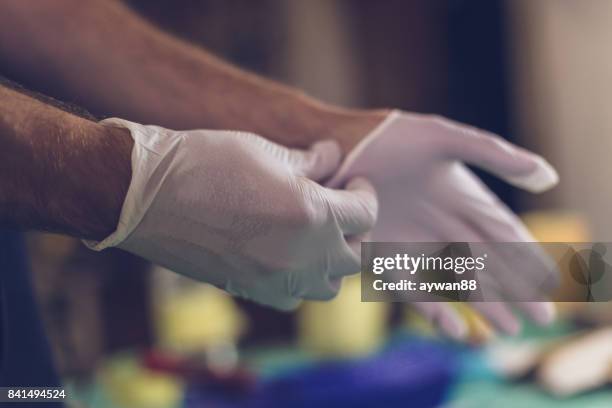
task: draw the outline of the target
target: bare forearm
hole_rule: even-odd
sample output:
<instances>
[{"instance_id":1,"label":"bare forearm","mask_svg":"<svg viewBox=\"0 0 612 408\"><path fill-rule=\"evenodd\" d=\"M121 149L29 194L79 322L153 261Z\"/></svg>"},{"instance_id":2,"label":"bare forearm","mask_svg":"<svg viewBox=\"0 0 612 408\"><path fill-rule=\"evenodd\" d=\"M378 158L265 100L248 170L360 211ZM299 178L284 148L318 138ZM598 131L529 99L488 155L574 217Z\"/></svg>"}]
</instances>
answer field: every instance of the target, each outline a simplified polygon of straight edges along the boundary
<instances>
[{"instance_id":1,"label":"bare forearm","mask_svg":"<svg viewBox=\"0 0 612 408\"><path fill-rule=\"evenodd\" d=\"M13 90L0 86L0 226L53 231L85 238L99 239L114 231L131 175L130 165L131 137L122 131L106 128L43 103Z\"/></svg>"},{"instance_id":2,"label":"bare forearm","mask_svg":"<svg viewBox=\"0 0 612 408\"><path fill-rule=\"evenodd\" d=\"M239 70L203 50L164 33L140 18L118 2L107 0L40 0L36 2L23 2L19 0L6 0L2 7L8 12L0 13L0 55L11 55L14 64L21 65L20 70L36 76L41 66L46 68L43 74L65 92L66 96L95 110L145 123L152 123L178 129L197 128L218 128L246 130L260 134L285 145L304 146L323 138L336 138L347 150L380 121L385 113L373 112L358 112L328 106L293 89Z\"/></svg>"}]
</instances>

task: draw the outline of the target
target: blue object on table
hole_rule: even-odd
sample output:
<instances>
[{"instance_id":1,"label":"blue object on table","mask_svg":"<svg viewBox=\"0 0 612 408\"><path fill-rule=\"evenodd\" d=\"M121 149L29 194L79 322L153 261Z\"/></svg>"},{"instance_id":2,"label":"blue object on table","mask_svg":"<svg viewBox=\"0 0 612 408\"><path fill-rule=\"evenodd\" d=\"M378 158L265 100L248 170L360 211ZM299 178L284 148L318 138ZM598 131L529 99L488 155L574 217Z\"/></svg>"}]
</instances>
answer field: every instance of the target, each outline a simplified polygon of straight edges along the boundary
<instances>
[{"instance_id":1,"label":"blue object on table","mask_svg":"<svg viewBox=\"0 0 612 408\"><path fill-rule=\"evenodd\" d=\"M262 384L258 390L251 395L234 399L212 396L204 391L188 390L185 406L189 408L201 407L236 408L290 407L294 408L309 407L326 408L331 407L348 406L357 408L380 407L392 408L409 406L423 408L439 406L443 401L456 372L456 350L439 343L414 339L369 358L359 360L327 362L311 366Z\"/></svg>"}]
</instances>

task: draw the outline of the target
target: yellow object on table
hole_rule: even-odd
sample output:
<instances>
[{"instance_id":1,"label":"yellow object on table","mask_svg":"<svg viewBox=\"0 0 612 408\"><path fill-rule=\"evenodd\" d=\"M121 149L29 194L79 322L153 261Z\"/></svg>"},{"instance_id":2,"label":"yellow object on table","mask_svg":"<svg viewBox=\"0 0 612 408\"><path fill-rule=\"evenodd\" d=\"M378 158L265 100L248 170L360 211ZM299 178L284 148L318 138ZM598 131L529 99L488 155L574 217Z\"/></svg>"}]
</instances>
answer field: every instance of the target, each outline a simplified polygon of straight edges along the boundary
<instances>
[{"instance_id":1,"label":"yellow object on table","mask_svg":"<svg viewBox=\"0 0 612 408\"><path fill-rule=\"evenodd\" d=\"M533 236L540 242L564 242L568 243L579 242L589 242L592 238L591 231L585 218L578 213L565 211L533 211L522 215L522 219ZM561 298L572 297L566 292L573 289L572 280L569 275L569 269L561 270L561 283L557 293ZM562 302L556 304L559 314L563 315L583 309L585 305L581 303L573 302ZM551 253L552 258L559 259L562 257L562 253Z\"/></svg>"},{"instance_id":2,"label":"yellow object on table","mask_svg":"<svg viewBox=\"0 0 612 408\"><path fill-rule=\"evenodd\" d=\"M349 356L365 354L374 350L383 342L387 329L388 311L389 305L382 302L361 302L361 282L359 276L344 279L342 288L338 296L330 302L305 302L299 310L298 318L299 340L301 346L308 350L318 354L337 356Z\"/></svg>"},{"instance_id":3,"label":"yellow object on table","mask_svg":"<svg viewBox=\"0 0 612 408\"><path fill-rule=\"evenodd\" d=\"M133 356L127 355L120 355L109 360L99 372L99 379L103 388L113 402L123 408L179 408L184 392L184 385L174 377L149 370L141 366Z\"/></svg>"},{"instance_id":4,"label":"yellow object on table","mask_svg":"<svg viewBox=\"0 0 612 408\"><path fill-rule=\"evenodd\" d=\"M451 305L456 308L466 324L468 331L468 335L466 339L467 343L480 344L486 342L494 337L494 332L488 323L473 309L467 304L460 302L455 302ZM405 321L407 326L420 332L432 336L437 334L436 330L431 323L418 313L414 311L408 306L405 316Z\"/></svg>"},{"instance_id":5,"label":"yellow object on table","mask_svg":"<svg viewBox=\"0 0 612 408\"><path fill-rule=\"evenodd\" d=\"M156 271L156 288L154 309L156 317L155 326L158 343L163 348L186 353L199 353L235 345L246 326L246 320L231 296L217 288L176 275L166 270Z\"/></svg>"},{"instance_id":6,"label":"yellow object on table","mask_svg":"<svg viewBox=\"0 0 612 408\"><path fill-rule=\"evenodd\" d=\"M587 221L578 213L563 211L534 211L523 214L521 217L528 229L538 242L587 242L591 240L591 233Z\"/></svg>"}]
</instances>

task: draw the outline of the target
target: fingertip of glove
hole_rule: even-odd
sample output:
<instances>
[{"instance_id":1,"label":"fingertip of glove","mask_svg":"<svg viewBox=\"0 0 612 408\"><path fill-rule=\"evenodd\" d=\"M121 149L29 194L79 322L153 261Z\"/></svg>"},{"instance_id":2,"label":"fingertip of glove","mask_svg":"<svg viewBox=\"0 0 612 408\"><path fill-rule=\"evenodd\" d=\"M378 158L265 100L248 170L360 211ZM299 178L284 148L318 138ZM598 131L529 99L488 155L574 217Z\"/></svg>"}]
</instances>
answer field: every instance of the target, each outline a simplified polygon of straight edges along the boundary
<instances>
[{"instance_id":1,"label":"fingertip of glove","mask_svg":"<svg viewBox=\"0 0 612 408\"><path fill-rule=\"evenodd\" d=\"M542 157L536 155L535 160L536 164L534 170L525 176L517 177L510 177L508 181L514 185L533 193L540 193L549 190L559 183L559 178L558 173L550 163Z\"/></svg>"},{"instance_id":2,"label":"fingertip of glove","mask_svg":"<svg viewBox=\"0 0 612 408\"><path fill-rule=\"evenodd\" d=\"M373 186L370 181L365 178L361 177L356 177L352 179L346 184L346 189L349 190L353 191L358 190L365 190L374 193L375 191L374 187Z\"/></svg>"},{"instance_id":3,"label":"fingertip of glove","mask_svg":"<svg viewBox=\"0 0 612 408\"><path fill-rule=\"evenodd\" d=\"M463 317L455 310L454 306L448 305L442 305L442 308L437 310L437 312L433 318L433 323L447 336L455 340L461 341L466 339L468 337L469 331L467 324Z\"/></svg>"},{"instance_id":4,"label":"fingertip of glove","mask_svg":"<svg viewBox=\"0 0 612 408\"><path fill-rule=\"evenodd\" d=\"M316 181L320 181L328 178L336 172L342 160L342 151L339 144L336 141L329 139L316 142L309 147L306 157L309 159L303 164L300 173Z\"/></svg>"},{"instance_id":5,"label":"fingertip of glove","mask_svg":"<svg viewBox=\"0 0 612 408\"><path fill-rule=\"evenodd\" d=\"M460 341L465 340L468 336L469 331L467 325L464 320L458 317L454 317L444 316L440 322L440 326L444 333L453 339Z\"/></svg>"},{"instance_id":6,"label":"fingertip of glove","mask_svg":"<svg viewBox=\"0 0 612 408\"><path fill-rule=\"evenodd\" d=\"M372 184L368 179L361 177L357 177L350 180L349 181L346 186L346 190L359 194L361 204L366 207L370 226L372 228L377 218L379 207L378 198L376 190Z\"/></svg>"},{"instance_id":7,"label":"fingertip of glove","mask_svg":"<svg viewBox=\"0 0 612 408\"><path fill-rule=\"evenodd\" d=\"M342 159L342 150L339 143L332 139L326 139L315 142L311 147L311 150L324 156L325 157L329 158L329 160L334 162L337 167Z\"/></svg>"},{"instance_id":8,"label":"fingertip of glove","mask_svg":"<svg viewBox=\"0 0 612 408\"><path fill-rule=\"evenodd\" d=\"M538 306L534 308L531 314L534 322L541 326L545 326L549 325L555 321L557 312L554 303L550 302L544 302L536 304Z\"/></svg>"},{"instance_id":9,"label":"fingertip of glove","mask_svg":"<svg viewBox=\"0 0 612 408\"><path fill-rule=\"evenodd\" d=\"M272 303L274 304L269 304L267 305L279 311L284 312L291 312L297 309L300 304L301 304L301 300L294 299L290 299L292 300L277 302Z\"/></svg>"},{"instance_id":10,"label":"fingertip of glove","mask_svg":"<svg viewBox=\"0 0 612 408\"><path fill-rule=\"evenodd\" d=\"M336 140L332 139L321 139L323 140L319 140L312 144L313 149L314 148L325 149L331 149L338 152L342 152L339 144Z\"/></svg>"}]
</instances>

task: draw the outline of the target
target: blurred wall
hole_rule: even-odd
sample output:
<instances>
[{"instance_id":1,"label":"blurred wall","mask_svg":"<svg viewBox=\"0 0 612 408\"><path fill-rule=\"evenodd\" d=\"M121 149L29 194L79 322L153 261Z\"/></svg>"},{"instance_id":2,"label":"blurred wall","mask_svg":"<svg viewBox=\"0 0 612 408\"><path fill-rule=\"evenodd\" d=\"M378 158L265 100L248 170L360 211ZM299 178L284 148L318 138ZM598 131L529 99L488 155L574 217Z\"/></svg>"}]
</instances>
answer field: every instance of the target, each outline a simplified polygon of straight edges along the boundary
<instances>
[{"instance_id":1,"label":"blurred wall","mask_svg":"<svg viewBox=\"0 0 612 408\"><path fill-rule=\"evenodd\" d=\"M521 132L529 143L543 152L559 170L562 183L548 196L548 204L564 209L577 210L585 214L598 241L612 238L612 184L609 179L612 171L612 56L609 49L612 42L612 2L608 0L508 0L507 4L513 35L513 51L516 78L515 99Z\"/></svg>"},{"instance_id":2,"label":"blurred wall","mask_svg":"<svg viewBox=\"0 0 612 408\"><path fill-rule=\"evenodd\" d=\"M287 40L283 64L287 82L307 91L325 101L345 105L354 105L363 103L363 90L360 85L361 74L359 54L359 46L353 39L344 3L339 1L313 0L306 2L299 0L288 0L283 8L285 12L287 25Z\"/></svg>"}]
</instances>

